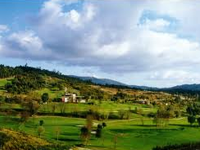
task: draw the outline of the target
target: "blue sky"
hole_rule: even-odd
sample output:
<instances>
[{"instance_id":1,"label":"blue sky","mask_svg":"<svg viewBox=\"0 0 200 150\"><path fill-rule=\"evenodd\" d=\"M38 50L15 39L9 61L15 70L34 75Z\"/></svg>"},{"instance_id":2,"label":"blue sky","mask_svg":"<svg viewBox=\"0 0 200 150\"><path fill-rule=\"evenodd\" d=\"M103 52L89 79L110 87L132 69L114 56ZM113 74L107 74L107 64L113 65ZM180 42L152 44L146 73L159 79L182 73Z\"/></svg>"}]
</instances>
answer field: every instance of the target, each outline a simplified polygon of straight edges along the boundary
<instances>
[{"instance_id":1,"label":"blue sky","mask_svg":"<svg viewBox=\"0 0 200 150\"><path fill-rule=\"evenodd\" d=\"M199 69L200 59L200 35L200 20L198 14L200 11L200 2L197 0L154 0L156 1L146 0L141 1L135 0L118 0L114 1L110 0L32 0L0 0L0 63L13 66L27 64L32 66L45 68L51 70L57 70L65 74L70 74L84 76L95 76L101 78L108 78L120 81L129 84L163 87L167 87L179 84L192 83L200 83Z\"/></svg>"}]
</instances>

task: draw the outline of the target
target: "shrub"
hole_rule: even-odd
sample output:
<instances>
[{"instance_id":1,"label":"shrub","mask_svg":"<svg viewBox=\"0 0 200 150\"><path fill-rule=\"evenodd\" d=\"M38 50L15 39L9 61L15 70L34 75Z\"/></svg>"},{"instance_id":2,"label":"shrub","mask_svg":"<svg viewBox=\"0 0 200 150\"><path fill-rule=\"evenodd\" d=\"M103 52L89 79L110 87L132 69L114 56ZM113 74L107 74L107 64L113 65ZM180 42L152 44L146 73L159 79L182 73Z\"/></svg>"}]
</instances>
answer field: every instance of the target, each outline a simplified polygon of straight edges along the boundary
<instances>
[{"instance_id":1,"label":"shrub","mask_svg":"<svg viewBox=\"0 0 200 150\"><path fill-rule=\"evenodd\" d=\"M102 134L102 128L103 128L101 124L98 124L96 132L96 136L97 138L101 138Z\"/></svg>"},{"instance_id":2,"label":"shrub","mask_svg":"<svg viewBox=\"0 0 200 150\"><path fill-rule=\"evenodd\" d=\"M40 119L39 124L41 127L44 123L44 121L42 120L41 121Z\"/></svg>"},{"instance_id":3,"label":"shrub","mask_svg":"<svg viewBox=\"0 0 200 150\"><path fill-rule=\"evenodd\" d=\"M90 137L90 129L89 131L87 127L82 127L81 130L81 135L80 136L83 141L83 144L86 145Z\"/></svg>"},{"instance_id":4,"label":"shrub","mask_svg":"<svg viewBox=\"0 0 200 150\"><path fill-rule=\"evenodd\" d=\"M189 117L188 115L188 121L191 125L192 127L192 125L195 121L196 120L195 116L190 115Z\"/></svg>"},{"instance_id":5,"label":"shrub","mask_svg":"<svg viewBox=\"0 0 200 150\"><path fill-rule=\"evenodd\" d=\"M200 127L200 118L197 118L197 121Z\"/></svg>"},{"instance_id":6,"label":"shrub","mask_svg":"<svg viewBox=\"0 0 200 150\"><path fill-rule=\"evenodd\" d=\"M104 122L103 121L102 126L103 128L107 126L108 125Z\"/></svg>"},{"instance_id":7,"label":"shrub","mask_svg":"<svg viewBox=\"0 0 200 150\"><path fill-rule=\"evenodd\" d=\"M26 111L22 111L20 115L21 119L21 122L25 122L29 119L30 115L30 113Z\"/></svg>"}]
</instances>

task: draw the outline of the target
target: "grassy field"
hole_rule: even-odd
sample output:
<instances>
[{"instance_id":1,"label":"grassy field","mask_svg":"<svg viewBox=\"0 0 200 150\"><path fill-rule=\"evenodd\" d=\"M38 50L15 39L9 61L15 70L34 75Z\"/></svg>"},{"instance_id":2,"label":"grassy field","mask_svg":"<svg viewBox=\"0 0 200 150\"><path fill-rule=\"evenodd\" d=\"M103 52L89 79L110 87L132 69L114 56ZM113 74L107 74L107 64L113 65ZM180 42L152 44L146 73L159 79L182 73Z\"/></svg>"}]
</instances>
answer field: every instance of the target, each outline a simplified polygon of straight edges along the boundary
<instances>
[{"instance_id":1,"label":"grassy field","mask_svg":"<svg viewBox=\"0 0 200 150\"><path fill-rule=\"evenodd\" d=\"M0 87L4 86L8 81L6 80L8 79L0 79Z\"/></svg>"},{"instance_id":2,"label":"grassy field","mask_svg":"<svg viewBox=\"0 0 200 150\"><path fill-rule=\"evenodd\" d=\"M170 120L169 125L166 127L159 128L154 125L150 119L146 118L144 120L144 125L141 125L141 120L138 118L127 120L112 120L106 121L107 127L103 129L103 137L100 139L95 138L93 135L90 140L88 145L91 149L106 150L114 149L114 140L115 138L117 149L120 150L150 150L154 147L158 145L176 144L199 141L200 137L200 128L196 127L190 127L187 122L186 118L179 118ZM0 119L0 126L17 130L21 130L33 135L37 135L37 129L39 124L39 120L44 120L44 124L45 132L41 137L50 141L56 141L56 131L60 132L58 139L58 142L62 142L66 143L70 145L77 144L81 143L79 135L80 135L80 127L85 124L85 119L74 118L60 117L45 117L43 116L31 118L27 123L23 124L18 124L16 117L12 118L1 116ZM94 121L94 125L100 122Z\"/></svg>"},{"instance_id":3,"label":"grassy field","mask_svg":"<svg viewBox=\"0 0 200 150\"><path fill-rule=\"evenodd\" d=\"M54 91L48 88L42 88L44 89L36 90L33 92L31 93L41 95L44 93L48 93L49 94L49 98L52 100L54 98L61 98L64 93L64 91L62 90L58 91Z\"/></svg>"},{"instance_id":4,"label":"grassy field","mask_svg":"<svg viewBox=\"0 0 200 150\"><path fill-rule=\"evenodd\" d=\"M2 78L4 79L0 79L0 94L2 94L6 92L5 88L3 87L8 83L10 83L13 78Z\"/></svg>"},{"instance_id":5,"label":"grassy field","mask_svg":"<svg viewBox=\"0 0 200 150\"><path fill-rule=\"evenodd\" d=\"M123 110L135 110L137 106L138 109L142 109L142 111L145 115L146 114L150 112L156 112L157 110L157 108L153 107L148 107L147 105L143 105L135 103L128 104L115 103L111 101L105 101L100 104L95 105L81 104L82 103L77 104L71 103L51 103L44 105L41 106L40 110L46 110L50 112L51 112L51 108L54 106L56 106L56 108L55 112L60 112L60 108L61 106L65 106L66 108L66 112L74 111L75 110L82 111L86 111L90 109L102 111L109 112Z\"/></svg>"},{"instance_id":6,"label":"grassy field","mask_svg":"<svg viewBox=\"0 0 200 150\"><path fill-rule=\"evenodd\" d=\"M78 103L79 104L74 103L70 103L54 102L46 104L41 105L39 110L37 111L40 113L52 113L53 111L54 106L55 108L54 114L58 113L59 114L63 112L64 109L64 113L82 112L87 111L91 109L92 110L97 111L103 114L107 114L107 115L112 112L113 113L117 115L119 114L119 111L128 110L134 111L137 107L137 109L141 109L142 114L145 115L146 115L151 112L156 112L158 108L154 107L148 107L147 105L143 105L135 103L127 104L115 103L111 101L105 101L100 104L95 105L91 105ZM0 104L0 108L7 109L18 109L22 108L20 104L13 104L5 103L1 105ZM130 118L141 118L141 116L137 114L133 113L131 113Z\"/></svg>"}]
</instances>

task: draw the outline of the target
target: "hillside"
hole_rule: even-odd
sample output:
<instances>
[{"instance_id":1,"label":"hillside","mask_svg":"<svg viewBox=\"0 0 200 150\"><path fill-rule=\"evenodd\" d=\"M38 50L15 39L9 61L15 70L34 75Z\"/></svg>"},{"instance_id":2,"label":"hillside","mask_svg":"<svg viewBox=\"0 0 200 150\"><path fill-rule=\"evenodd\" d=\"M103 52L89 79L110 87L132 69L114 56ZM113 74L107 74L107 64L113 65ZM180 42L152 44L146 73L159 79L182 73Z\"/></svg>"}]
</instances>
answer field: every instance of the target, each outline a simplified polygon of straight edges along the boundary
<instances>
[{"instance_id":1,"label":"hillside","mask_svg":"<svg viewBox=\"0 0 200 150\"><path fill-rule=\"evenodd\" d=\"M71 77L77 78L82 80L85 81L89 81L95 84L104 85L111 85L124 86L128 86L125 84L114 80L108 79L99 78L93 77L87 77L77 76L71 75Z\"/></svg>"},{"instance_id":2,"label":"hillside","mask_svg":"<svg viewBox=\"0 0 200 150\"><path fill-rule=\"evenodd\" d=\"M58 145L49 142L45 140L38 137L33 136L25 133L24 132L16 131L8 129L2 128L4 129L0 129L0 150L36 150L67 150L70 148L67 146L62 144Z\"/></svg>"},{"instance_id":3,"label":"hillside","mask_svg":"<svg viewBox=\"0 0 200 150\"><path fill-rule=\"evenodd\" d=\"M1 88L0 92L4 94L8 95L9 93L14 95L27 95L31 93L35 95L39 94L40 95L46 92L51 94L52 98L61 98L62 94L64 94L65 90L66 87L68 91L68 92L87 97L91 95L95 98L104 93L100 90L95 89L90 86L91 83L87 81L83 81L66 75L64 75L58 72L45 70L44 69L36 68L25 66L10 67L1 65L0 68L0 88ZM38 94L34 94L35 92Z\"/></svg>"},{"instance_id":4,"label":"hillside","mask_svg":"<svg viewBox=\"0 0 200 150\"><path fill-rule=\"evenodd\" d=\"M122 93L126 94L125 98L129 100L142 99L162 99L162 97L167 97L161 92L150 92L142 90L138 90L137 88L130 88L119 82L116 82L112 80L107 79L101 80L103 79L92 78L93 80L88 80L91 79L86 77L81 79L73 76L64 75L58 72L45 70L40 68L36 68L25 66L10 67L1 65L0 68L0 73L1 71L0 77L3 79L0 79L0 93L6 96L6 95L10 97L19 95L19 97L33 97L39 100L43 93L48 93L52 101L61 101L61 97L65 92L66 87L68 92L77 94L78 96L82 96L86 98L95 99L102 99L107 100L111 99L118 93ZM98 81L99 84L94 84L95 81ZM119 84L117 85L108 85L111 84ZM105 83L105 85L101 84Z\"/></svg>"},{"instance_id":5,"label":"hillside","mask_svg":"<svg viewBox=\"0 0 200 150\"><path fill-rule=\"evenodd\" d=\"M167 88L161 88L145 86L131 85L126 84L124 83L109 79L101 78L91 77L87 77L75 76L71 75L70 77L76 78L84 81L88 81L93 83L96 84L100 85L115 86L125 87L135 89L141 90L156 91L160 91L172 93L200 93L200 84L187 84L179 85Z\"/></svg>"},{"instance_id":6,"label":"hillside","mask_svg":"<svg viewBox=\"0 0 200 150\"><path fill-rule=\"evenodd\" d=\"M39 147L45 147L49 146L50 148L50 143L42 139L29 135L15 131L7 129L0 129L0 136L1 142L0 144L1 150L6 150L19 149L23 148L24 149L34 149L36 150L37 148L40 149Z\"/></svg>"}]
</instances>

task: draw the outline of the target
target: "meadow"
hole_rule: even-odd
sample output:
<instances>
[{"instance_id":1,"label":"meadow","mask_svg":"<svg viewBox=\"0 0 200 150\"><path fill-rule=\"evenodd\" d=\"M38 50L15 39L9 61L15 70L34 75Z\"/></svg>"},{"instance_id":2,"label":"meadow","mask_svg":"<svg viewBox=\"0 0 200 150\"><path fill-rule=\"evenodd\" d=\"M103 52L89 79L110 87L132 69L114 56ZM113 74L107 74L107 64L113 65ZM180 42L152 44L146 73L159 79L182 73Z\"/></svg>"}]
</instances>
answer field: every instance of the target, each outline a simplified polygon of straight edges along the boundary
<instances>
[{"instance_id":1,"label":"meadow","mask_svg":"<svg viewBox=\"0 0 200 150\"><path fill-rule=\"evenodd\" d=\"M169 120L169 125L165 127L156 127L152 120L148 118L144 118L143 126L140 118L134 118L136 119L124 120L110 120L104 121L108 125L103 130L102 138L98 139L93 134L87 146L87 147L95 150L97 149L108 150L112 149L125 150L150 150L156 146L162 146L172 144L178 144L182 143L195 142L199 141L200 137L200 129L197 125L192 127L188 123L186 118L182 118L172 119ZM21 123L18 121L19 117L0 116L0 126L3 128L9 128L22 131L35 136L39 136L37 130L39 126L39 121L41 120L45 121L43 126L45 130L41 137L48 140L48 141L68 144L69 145L76 145L81 143L80 136L80 128L86 124L86 119L76 118L63 117L47 116L35 116L31 118L25 123ZM94 126L102 121L94 121ZM58 134L58 139L56 138Z\"/></svg>"}]
</instances>

